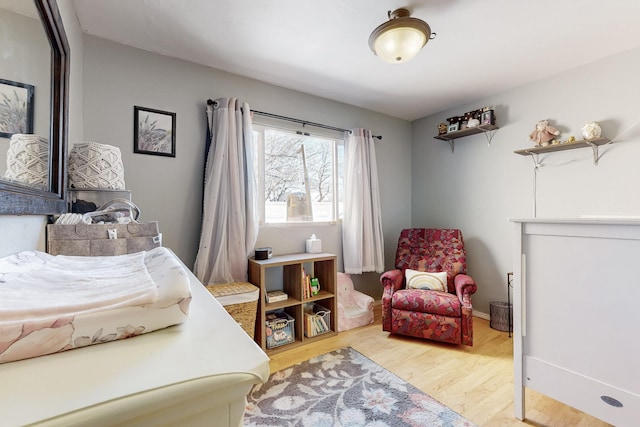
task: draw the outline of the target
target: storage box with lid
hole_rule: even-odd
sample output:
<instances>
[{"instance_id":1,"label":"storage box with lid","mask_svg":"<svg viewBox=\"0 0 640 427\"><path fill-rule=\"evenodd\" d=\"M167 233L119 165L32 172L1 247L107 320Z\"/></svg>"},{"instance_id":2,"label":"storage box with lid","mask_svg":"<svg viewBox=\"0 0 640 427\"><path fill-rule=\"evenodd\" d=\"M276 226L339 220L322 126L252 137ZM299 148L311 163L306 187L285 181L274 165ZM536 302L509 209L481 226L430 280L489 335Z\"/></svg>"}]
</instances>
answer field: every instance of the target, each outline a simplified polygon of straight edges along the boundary
<instances>
[{"instance_id":1,"label":"storage box with lid","mask_svg":"<svg viewBox=\"0 0 640 427\"><path fill-rule=\"evenodd\" d=\"M226 284L210 285L206 286L209 291L250 337L254 339L255 327L255 322L257 314L257 307L259 295L259 289L250 283L246 282L234 282Z\"/></svg>"}]
</instances>

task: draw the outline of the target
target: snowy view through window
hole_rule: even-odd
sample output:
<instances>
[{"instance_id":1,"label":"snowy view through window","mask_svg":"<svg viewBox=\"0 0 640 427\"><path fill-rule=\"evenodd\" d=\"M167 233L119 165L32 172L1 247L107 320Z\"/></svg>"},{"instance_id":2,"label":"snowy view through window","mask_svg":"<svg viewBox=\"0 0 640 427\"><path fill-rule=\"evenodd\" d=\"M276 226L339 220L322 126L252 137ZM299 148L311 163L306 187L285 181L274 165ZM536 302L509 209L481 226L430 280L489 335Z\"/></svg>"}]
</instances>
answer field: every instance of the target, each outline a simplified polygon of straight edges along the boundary
<instances>
[{"instance_id":1,"label":"snowy view through window","mask_svg":"<svg viewBox=\"0 0 640 427\"><path fill-rule=\"evenodd\" d=\"M339 140L257 125L253 125L256 151L256 170L259 186L259 194L262 198L261 204L261 222L268 223L307 222L335 222L342 204L342 189L343 141Z\"/></svg>"}]
</instances>

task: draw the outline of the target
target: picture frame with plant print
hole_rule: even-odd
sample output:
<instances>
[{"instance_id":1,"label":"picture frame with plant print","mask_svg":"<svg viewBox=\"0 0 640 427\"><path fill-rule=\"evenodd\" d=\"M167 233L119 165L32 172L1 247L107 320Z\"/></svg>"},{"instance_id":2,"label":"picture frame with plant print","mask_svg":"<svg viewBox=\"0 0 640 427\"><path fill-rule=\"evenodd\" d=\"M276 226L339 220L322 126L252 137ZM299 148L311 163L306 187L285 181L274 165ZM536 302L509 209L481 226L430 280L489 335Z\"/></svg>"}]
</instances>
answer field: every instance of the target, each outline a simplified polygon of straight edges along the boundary
<instances>
[{"instance_id":1,"label":"picture frame with plant print","mask_svg":"<svg viewBox=\"0 0 640 427\"><path fill-rule=\"evenodd\" d=\"M33 101L34 95L34 86L29 84L12 81L4 79L0 79L0 137L10 138L14 134L33 134L34 105Z\"/></svg>"},{"instance_id":2,"label":"picture frame with plant print","mask_svg":"<svg viewBox=\"0 0 640 427\"><path fill-rule=\"evenodd\" d=\"M176 157L176 113L175 113L137 106L134 106L134 153L155 155L172 157Z\"/></svg>"}]
</instances>

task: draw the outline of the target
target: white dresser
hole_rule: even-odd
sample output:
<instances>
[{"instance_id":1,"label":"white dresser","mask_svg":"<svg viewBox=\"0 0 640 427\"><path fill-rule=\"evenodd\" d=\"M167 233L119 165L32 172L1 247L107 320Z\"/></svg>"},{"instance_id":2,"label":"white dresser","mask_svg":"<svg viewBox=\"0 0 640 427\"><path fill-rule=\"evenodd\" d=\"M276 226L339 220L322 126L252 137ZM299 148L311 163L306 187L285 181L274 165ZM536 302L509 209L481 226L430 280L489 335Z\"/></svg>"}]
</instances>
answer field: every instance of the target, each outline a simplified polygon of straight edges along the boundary
<instances>
[{"instance_id":1,"label":"white dresser","mask_svg":"<svg viewBox=\"0 0 640 427\"><path fill-rule=\"evenodd\" d=\"M268 357L228 314L225 310L194 276L189 272L193 298L188 319L182 324L132 338L0 365L0 403L1 425L7 427L28 425L47 426L238 426L242 424L246 396L253 385L267 380L269 375Z\"/></svg>"},{"instance_id":2,"label":"white dresser","mask_svg":"<svg viewBox=\"0 0 640 427\"><path fill-rule=\"evenodd\" d=\"M514 219L514 379L515 417L525 419L524 387L528 387L619 427L637 426L640 421L640 321L640 220L591 220Z\"/></svg>"}]
</instances>

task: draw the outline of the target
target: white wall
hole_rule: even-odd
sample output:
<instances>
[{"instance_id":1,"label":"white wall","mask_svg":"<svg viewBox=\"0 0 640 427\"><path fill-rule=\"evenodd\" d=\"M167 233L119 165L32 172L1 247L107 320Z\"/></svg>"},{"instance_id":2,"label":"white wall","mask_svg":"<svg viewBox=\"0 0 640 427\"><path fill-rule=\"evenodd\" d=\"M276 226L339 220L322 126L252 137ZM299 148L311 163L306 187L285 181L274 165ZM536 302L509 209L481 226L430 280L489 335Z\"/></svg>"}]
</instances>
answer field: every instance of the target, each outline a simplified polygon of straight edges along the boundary
<instances>
[{"instance_id":1,"label":"white wall","mask_svg":"<svg viewBox=\"0 0 640 427\"><path fill-rule=\"evenodd\" d=\"M193 266L199 242L206 123L205 106L207 98L229 97L234 96L247 102L254 109L344 128L363 127L383 136L383 140L376 143L382 200L387 266L392 267L399 230L410 224L410 184L411 126L408 122L351 106L263 83L191 63L159 55L85 35L84 42L84 140L120 146L124 163L126 187L132 191L132 199L141 208L143 220L157 220L163 233L163 241L189 266ZM133 109L135 105L177 113L176 136L176 158L171 158L133 153ZM315 227L295 226L284 229L280 227L262 227L257 246L272 246L275 255L304 251L304 240L313 233L323 239L323 251L341 254L340 225ZM358 288L377 297L382 294L377 274L366 274L354 280Z\"/></svg>"},{"instance_id":2,"label":"white wall","mask_svg":"<svg viewBox=\"0 0 640 427\"><path fill-rule=\"evenodd\" d=\"M413 122L412 167L412 222L414 226L454 227L462 229L466 244L469 273L476 279L479 289L474 298L474 309L488 313L491 300L506 301L506 273L512 270L512 226L508 218L533 217L533 161L528 157L517 155L512 151L533 146L527 139L538 120L547 119L561 131L561 139L565 141L570 134L582 140L580 129L588 121L600 121L604 137L615 139L615 143L601 148L599 166L593 165L591 148L540 155L544 165L537 173L537 216L570 218L585 215L640 215L640 172L636 164L640 155L640 125L623 134L640 120L640 80L637 71L640 66L640 49L631 51L521 87ZM498 129L489 147L483 134L456 140L454 154L447 143L433 138L437 133L437 124L449 117L488 105L496 105Z\"/></svg>"},{"instance_id":3,"label":"white wall","mask_svg":"<svg viewBox=\"0 0 640 427\"><path fill-rule=\"evenodd\" d=\"M68 131L69 139L82 139L82 80L83 58L82 33L70 0L58 0L58 5L65 29L70 48L69 111ZM26 216L0 215L0 257L23 250L34 249L45 251L45 229L47 222L47 216Z\"/></svg>"},{"instance_id":4,"label":"white wall","mask_svg":"<svg viewBox=\"0 0 640 427\"><path fill-rule=\"evenodd\" d=\"M123 152L127 184L146 219L158 219L166 241L188 265L192 265L198 246L205 118L204 109L205 99L234 95L248 102L252 108L347 128L361 125L385 137L377 143L387 269L392 267L397 237L402 227L410 226L461 227L467 244L469 272L477 279L480 288L474 299L475 309L488 313L490 300L506 300L506 273L512 270L510 217L528 217L533 215L533 161L512 152L532 145L526 138L538 120L547 118L562 131L561 137L576 136L586 121L598 120L606 137L613 138L640 120L636 105L640 89L635 72L640 64L640 50L635 50L417 121L411 124L379 114L87 36L83 39L69 0L61 0L60 6L71 47L71 76L70 141L94 140L119 146ZM601 149L600 165L594 167L589 148L543 155L544 168L539 169L537 183L537 216L573 217L585 214L639 215L640 209L638 170L634 167L640 151L639 128L632 128L615 143ZM132 150L134 104L178 113L176 159L136 154ZM433 139L439 122L448 117L487 105L496 105L499 129L489 147L482 135L457 140L454 154L447 143ZM340 226L297 228L262 227L257 246L273 246L275 254L302 250L304 239L313 232L323 239L323 250L340 253ZM9 230L23 229L23 238L1 244L0 255L34 245L44 248L44 216L34 224L33 218L0 216L0 236ZM376 274L366 274L355 280L358 288L378 298L381 293Z\"/></svg>"}]
</instances>

